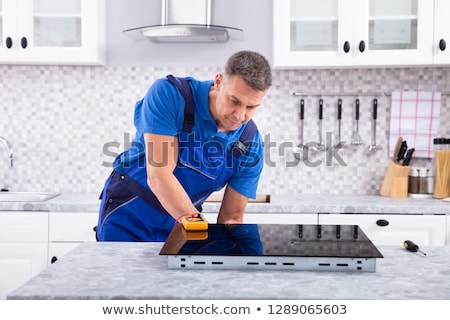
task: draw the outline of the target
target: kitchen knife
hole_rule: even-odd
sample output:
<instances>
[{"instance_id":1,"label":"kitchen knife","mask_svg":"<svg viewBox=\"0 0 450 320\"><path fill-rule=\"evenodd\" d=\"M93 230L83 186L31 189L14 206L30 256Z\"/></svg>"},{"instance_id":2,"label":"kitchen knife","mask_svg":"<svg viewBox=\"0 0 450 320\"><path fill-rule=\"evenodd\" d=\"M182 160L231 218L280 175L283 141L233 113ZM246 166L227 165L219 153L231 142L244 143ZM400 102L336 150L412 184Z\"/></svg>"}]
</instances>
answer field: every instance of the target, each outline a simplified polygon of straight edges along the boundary
<instances>
[{"instance_id":1,"label":"kitchen knife","mask_svg":"<svg viewBox=\"0 0 450 320\"><path fill-rule=\"evenodd\" d=\"M403 161L403 166L407 166L409 165L412 158L413 154L415 150L416 149L412 148L407 151Z\"/></svg>"},{"instance_id":2,"label":"kitchen knife","mask_svg":"<svg viewBox=\"0 0 450 320\"><path fill-rule=\"evenodd\" d=\"M393 161L396 162L397 156L399 152L400 148L401 145L403 140L402 137L398 137L397 141L394 148L394 152L392 158Z\"/></svg>"},{"instance_id":3,"label":"kitchen knife","mask_svg":"<svg viewBox=\"0 0 450 320\"><path fill-rule=\"evenodd\" d=\"M397 160L397 163L401 163L399 162L404 159L406 151L408 150L407 142L406 141L402 141L400 148L398 152L396 160Z\"/></svg>"}]
</instances>

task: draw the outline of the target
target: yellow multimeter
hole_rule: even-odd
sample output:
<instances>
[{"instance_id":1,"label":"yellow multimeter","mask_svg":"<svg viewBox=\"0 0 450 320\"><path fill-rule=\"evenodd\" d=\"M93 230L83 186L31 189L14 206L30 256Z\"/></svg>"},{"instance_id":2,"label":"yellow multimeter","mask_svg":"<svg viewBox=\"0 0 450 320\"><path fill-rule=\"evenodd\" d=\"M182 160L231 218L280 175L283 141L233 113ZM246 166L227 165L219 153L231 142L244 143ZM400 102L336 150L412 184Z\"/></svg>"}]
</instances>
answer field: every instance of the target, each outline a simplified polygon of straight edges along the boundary
<instances>
[{"instance_id":1,"label":"yellow multimeter","mask_svg":"<svg viewBox=\"0 0 450 320\"><path fill-rule=\"evenodd\" d=\"M181 222L185 230L190 231L203 231L208 229L208 225L207 221L203 219L199 213L195 214L194 214L182 217Z\"/></svg>"},{"instance_id":2,"label":"yellow multimeter","mask_svg":"<svg viewBox=\"0 0 450 320\"><path fill-rule=\"evenodd\" d=\"M206 240L208 237L208 231L206 230L197 230L189 231L182 228L182 233L186 240Z\"/></svg>"}]
</instances>

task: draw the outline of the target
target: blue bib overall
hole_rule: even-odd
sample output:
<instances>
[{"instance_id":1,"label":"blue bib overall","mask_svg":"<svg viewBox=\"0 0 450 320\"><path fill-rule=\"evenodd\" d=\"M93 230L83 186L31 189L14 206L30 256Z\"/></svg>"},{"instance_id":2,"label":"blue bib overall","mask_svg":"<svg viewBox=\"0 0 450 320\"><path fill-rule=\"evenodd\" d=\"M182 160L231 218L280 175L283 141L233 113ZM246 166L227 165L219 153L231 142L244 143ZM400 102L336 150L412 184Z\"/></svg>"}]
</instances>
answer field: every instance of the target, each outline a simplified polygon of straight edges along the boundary
<instances>
[{"instance_id":1,"label":"blue bib overall","mask_svg":"<svg viewBox=\"0 0 450 320\"><path fill-rule=\"evenodd\" d=\"M100 198L101 200L98 225L96 231L98 241L165 241L176 221L162 206L147 184L145 151L141 156L130 164L118 170L114 170L106 182ZM189 83L185 78L175 78L169 74L168 80L179 89L185 100L184 122L182 130L178 133L179 159L174 174L189 196L193 204L201 211L201 205L212 192L222 189L236 172L241 164L241 156L247 149L257 131L256 126L252 120L248 122L240 137L228 152L220 143L206 142L196 136L192 130L194 123L194 104Z\"/></svg>"}]
</instances>

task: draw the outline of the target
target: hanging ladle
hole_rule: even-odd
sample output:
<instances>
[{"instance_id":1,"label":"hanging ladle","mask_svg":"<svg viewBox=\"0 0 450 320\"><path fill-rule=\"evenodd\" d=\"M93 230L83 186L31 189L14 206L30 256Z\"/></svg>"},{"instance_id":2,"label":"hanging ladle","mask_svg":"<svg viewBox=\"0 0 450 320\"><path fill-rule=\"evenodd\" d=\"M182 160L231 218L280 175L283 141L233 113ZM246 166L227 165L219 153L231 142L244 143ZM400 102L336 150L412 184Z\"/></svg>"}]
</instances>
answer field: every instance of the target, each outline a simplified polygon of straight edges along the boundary
<instances>
[{"instance_id":1,"label":"hanging ladle","mask_svg":"<svg viewBox=\"0 0 450 320\"><path fill-rule=\"evenodd\" d=\"M382 148L380 145L377 145L376 140L376 129L377 111L377 100L375 97L373 100L373 110L372 133L372 144L368 146L369 151L376 151Z\"/></svg>"},{"instance_id":2,"label":"hanging ladle","mask_svg":"<svg viewBox=\"0 0 450 320\"><path fill-rule=\"evenodd\" d=\"M323 128L322 130L323 111L323 99L319 99L319 108L318 125L319 129L318 131L319 133L319 137L318 142L311 146L311 149L314 151L319 152L317 151L322 151L325 149L325 145L323 143L322 138L322 134Z\"/></svg>"},{"instance_id":3,"label":"hanging ladle","mask_svg":"<svg viewBox=\"0 0 450 320\"><path fill-rule=\"evenodd\" d=\"M299 160L303 159L304 153L306 151L306 147L303 142L303 130L304 110L304 99L300 99L300 128L299 130L300 142L297 146L293 148L293 152L294 156L297 160Z\"/></svg>"},{"instance_id":4,"label":"hanging ladle","mask_svg":"<svg viewBox=\"0 0 450 320\"><path fill-rule=\"evenodd\" d=\"M338 111L337 115L338 123L338 143L333 147L338 150L345 147L345 141L341 141L341 127L342 109L342 99L339 98L338 101Z\"/></svg>"}]
</instances>

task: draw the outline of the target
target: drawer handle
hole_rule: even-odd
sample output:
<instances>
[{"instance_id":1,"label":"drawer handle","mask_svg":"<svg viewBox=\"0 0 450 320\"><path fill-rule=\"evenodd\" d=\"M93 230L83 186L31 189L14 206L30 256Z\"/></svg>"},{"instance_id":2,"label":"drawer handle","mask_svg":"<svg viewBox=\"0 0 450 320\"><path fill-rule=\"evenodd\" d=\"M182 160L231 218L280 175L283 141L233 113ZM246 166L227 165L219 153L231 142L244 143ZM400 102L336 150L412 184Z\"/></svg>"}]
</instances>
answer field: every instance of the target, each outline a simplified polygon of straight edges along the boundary
<instances>
[{"instance_id":1,"label":"drawer handle","mask_svg":"<svg viewBox=\"0 0 450 320\"><path fill-rule=\"evenodd\" d=\"M384 219L380 219L376 221L376 224L379 226L384 227L389 225L389 221Z\"/></svg>"},{"instance_id":2,"label":"drawer handle","mask_svg":"<svg viewBox=\"0 0 450 320\"><path fill-rule=\"evenodd\" d=\"M56 256L53 256L51 259L51 264L55 263L58 259Z\"/></svg>"}]
</instances>

